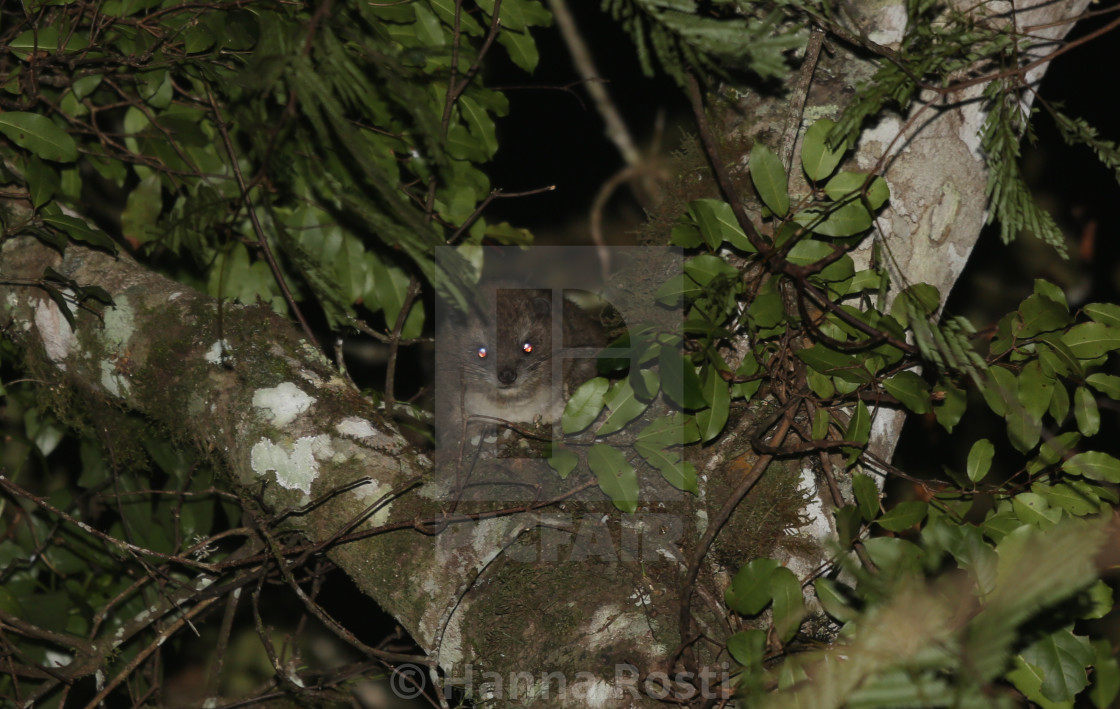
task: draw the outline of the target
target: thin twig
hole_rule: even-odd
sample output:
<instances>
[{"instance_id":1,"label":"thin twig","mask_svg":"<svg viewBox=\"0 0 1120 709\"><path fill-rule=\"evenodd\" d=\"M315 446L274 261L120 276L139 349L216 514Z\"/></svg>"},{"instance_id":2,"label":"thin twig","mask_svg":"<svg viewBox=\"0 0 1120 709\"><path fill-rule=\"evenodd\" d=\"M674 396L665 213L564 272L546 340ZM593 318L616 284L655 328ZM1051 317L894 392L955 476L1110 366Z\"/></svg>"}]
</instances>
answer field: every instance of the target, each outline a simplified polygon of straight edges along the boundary
<instances>
[{"instance_id":1,"label":"thin twig","mask_svg":"<svg viewBox=\"0 0 1120 709\"><path fill-rule=\"evenodd\" d=\"M322 349L294 298L273 253L260 222L239 164L237 155L225 124L224 118L209 86L207 86L207 95L214 114L215 122L223 139L230 165L239 186L243 203L252 225L262 252L284 297L312 346L318 350Z\"/></svg>"},{"instance_id":2,"label":"thin twig","mask_svg":"<svg viewBox=\"0 0 1120 709\"><path fill-rule=\"evenodd\" d=\"M683 640L691 637L691 599L695 582L701 565L716 537L733 512L761 477L775 456L768 454L763 454L757 458L754 464L738 485L730 494L724 506L712 520L694 549L687 569L681 584L679 623L679 634ZM774 447L781 446L792 425L798 407L792 406L786 410L771 439L770 445ZM686 645L681 648L679 652L691 655L690 647ZM689 660L688 665L695 664Z\"/></svg>"},{"instance_id":3,"label":"thin twig","mask_svg":"<svg viewBox=\"0 0 1120 709\"><path fill-rule=\"evenodd\" d=\"M794 173L792 167L792 156L802 122L809 91L819 58L825 34L821 29L814 27L811 32L803 62L790 95L789 110L786 121L786 131L782 139L778 155L786 169L786 173L791 180Z\"/></svg>"}]
</instances>

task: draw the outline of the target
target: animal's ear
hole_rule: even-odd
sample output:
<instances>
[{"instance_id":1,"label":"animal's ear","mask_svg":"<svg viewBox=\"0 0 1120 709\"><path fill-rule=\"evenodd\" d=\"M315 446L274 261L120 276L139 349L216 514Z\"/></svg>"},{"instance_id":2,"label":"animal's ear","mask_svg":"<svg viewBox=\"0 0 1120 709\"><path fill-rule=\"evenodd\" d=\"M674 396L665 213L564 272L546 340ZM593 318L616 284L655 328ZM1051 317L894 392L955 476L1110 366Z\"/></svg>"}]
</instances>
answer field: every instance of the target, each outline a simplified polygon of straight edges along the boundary
<instances>
[{"instance_id":1,"label":"animal's ear","mask_svg":"<svg viewBox=\"0 0 1120 709\"><path fill-rule=\"evenodd\" d=\"M532 299L532 304L534 315L538 318L543 318L551 315L551 300L542 296L538 296Z\"/></svg>"}]
</instances>

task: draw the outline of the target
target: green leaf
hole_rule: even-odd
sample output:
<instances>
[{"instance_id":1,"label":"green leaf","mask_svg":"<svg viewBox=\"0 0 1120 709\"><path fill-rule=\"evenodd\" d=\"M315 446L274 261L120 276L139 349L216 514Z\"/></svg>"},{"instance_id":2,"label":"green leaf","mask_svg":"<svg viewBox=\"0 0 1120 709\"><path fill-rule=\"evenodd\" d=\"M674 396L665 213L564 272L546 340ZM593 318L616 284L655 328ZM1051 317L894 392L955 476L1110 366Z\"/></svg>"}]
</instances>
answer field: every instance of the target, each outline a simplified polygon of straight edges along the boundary
<instances>
[{"instance_id":1,"label":"green leaf","mask_svg":"<svg viewBox=\"0 0 1120 709\"><path fill-rule=\"evenodd\" d=\"M1081 440L1081 434L1076 432L1065 432L1046 441L1041 445L1038 456L1028 463L1027 469L1030 474L1034 475L1059 461L1070 454Z\"/></svg>"},{"instance_id":2,"label":"green leaf","mask_svg":"<svg viewBox=\"0 0 1120 709\"><path fill-rule=\"evenodd\" d=\"M871 426L871 419L869 411L863 401L859 401L856 405L844 436L845 440L853 441L865 445L869 437ZM861 448L850 447L845 449L848 454L848 465L852 465L862 452Z\"/></svg>"},{"instance_id":3,"label":"green leaf","mask_svg":"<svg viewBox=\"0 0 1120 709\"><path fill-rule=\"evenodd\" d=\"M1076 389L1074 396L1074 412L1079 431L1086 436L1094 436L1100 429L1100 417L1095 398L1087 387L1081 386Z\"/></svg>"},{"instance_id":4,"label":"green leaf","mask_svg":"<svg viewBox=\"0 0 1120 709\"><path fill-rule=\"evenodd\" d=\"M782 568L777 561L767 558L757 558L741 567L733 578L731 585L725 590L725 603L732 610L743 615L750 616L757 615L770 603L773 597L771 587L772 580L777 570Z\"/></svg>"},{"instance_id":5,"label":"green leaf","mask_svg":"<svg viewBox=\"0 0 1120 709\"><path fill-rule=\"evenodd\" d=\"M568 401L561 419L562 430L566 435L581 431L595 421L605 404L605 395L609 386L608 380L601 377L596 377L579 386Z\"/></svg>"},{"instance_id":6,"label":"green leaf","mask_svg":"<svg viewBox=\"0 0 1120 709\"><path fill-rule=\"evenodd\" d=\"M137 75L139 94L142 99L152 107L158 109L165 109L170 105L173 95L173 88L171 74L166 70L157 70L150 72L144 72Z\"/></svg>"},{"instance_id":7,"label":"green leaf","mask_svg":"<svg viewBox=\"0 0 1120 709\"><path fill-rule=\"evenodd\" d=\"M806 614L801 586L797 578L792 571L784 567L778 567L771 577L771 593L773 597L773 625L778 638L784 643L789 642L796 634Z\"/></svg>"},{"instance_id":8,"label":"green leaf","mask_svg":"<svg viewBox=\"0 0 1120 709\"><path fill-rule=\"evenodd\" d=\"M1097 451L1089 451L1075 455L1062 463L1062 469L1070 474L1079 475L1090 479L1113 483L1120 483L1120 460L1106 453Z\"/></svg>"},{"instance_id":9,"label":"green leaf","mask_svg":"<svg viewBox=\"0 0 1120 709\"><path fill-rule=\"evenodd\" d=\"M884 280L884 274L880 271L874 269L860 270L854 274L852 283L849 286L849 293L861 293L868 290L878 290L883 286Z\"/></svg>"},{"instance_id":10,"label":"green leaf","mask_svg":"<svg viewBox=\"0 0 1120 709\"><path fill-rule=\"evenodd\" d=\"M1088 384L1113 400L1120 400L1120 376L1118 376L1102 373L1095 373L1085 379Z\"/></svg>"},{"instance_id":11,"label":"green leaf","mask_svg":"<svg viewBox=\"0 0 1120 709\"><path fill-rule=\"evenodd\" d=\"M862 473L856 473L852 479L853 492L863 519L867 521L872 521L879 515L880 491L875 482L870 476Z\"/></svg>"},{"instance_id":12,"label":"green leaf","mask_svg":"<svg viewBox=\"0 0 1120 709\"><path fill-rule=\"evenodd\" d=\"M749 171L754 186L767 208L777 216L783 217L789 212L789 198L787 188L787 178L780 159L766 146L760 142L756 142L752 148L749 163Z\"/></svg>"},{"instance_id":13,"label":"green leaf","mask_svg":"<svg viewBox=\"0 0 1120 709\"><path fill-rule=\"evenodd\" d=\"M504 29L498 33L498 40L505 48L511 60L519 67L529 73L533 73L539 61L539 52L535 42L530 34L526 31L521 32Z\"/></svg>"},{"instance_id":14,"label":"green leaf","mask_svg":"<svg viewBox=\"0 0 1120 709\"><path fill-rule=\"evenodd\" d=\"M43 214L41 218L46 223L59 228L66 232L73 240L84 242L95 247L104 249L112 253L116 253L117 249L116 243L105 233L97 229L89 227L83 219L61 215Z\"/></svg>"},{"instance_id":15,"label":"green leaf","mask_svg":"<svg viewBox=\"0 0 1120 709\"><path fill-rule=\"evenodd\" d=\"M1120 692L1120 664L1113 652L1111 643L1108 639L1102 638L1092 642L1096 656L1094 663L1093 685L1089 694L1094 706L1098 709L1106 709L1113 706L1113 702Z\"/></svg>"},{"instance_id":16,"label":"green leaf","mask_svg":"<svg viewBox=\"0 0 1120 709\"><path fill-rule=\"evenodd\" d=\"M1034 279L1034 291L1035 293L1046 297L1062 305L1068 310L1068 303L1064 291L1058 286L1044 279Z\"/></svg>"},{"instance_id":17,"label":"green leaf","mask_svg":"<svg viewBox=\"0 0 1120 709\"><path fill-rule=\"evenodd\" d=\"M1088 483L1082 480L1072 479L1068 482L1063 482L1053 486L1037 483L1031 487L1031 491L1043 497L1051 507L1058 507L1066 511L1072 516L1081 517L1096 513L1100 510L1102 504L1100 498L1093 494L1091 487Z\"/></svg>"},{"instance_id":18,"label":"green leaf","mask_svg":"<svg viewBox=\"0 0 1120 709\"><path fill-rule=\"evenodd\" d=\"M1096 359L1113 350L1120 348L1120 327L1105 324L1098 322L1080 323L1071 328L1063 335L1062 340L1078 359Z\"/></svg>"},{"instance_id":19,"label":"green leaf","mask_svg":"<svg viewBox=\"0 0 1120 709\"><path fill-rule=\"evenodd\" d=\"M1006 418L1009 440L1016 449L1022 453L1027 453L1037 444L1041 433L1041 420L1035 418L1025 411L1018 409L1007 414Z\"/></svg>"},{"instance_id":20,"label":"green leaf","mask_svg":"<svg viewBox=\"0 0 1120 709\"><path fill-rule=\"evenodd\" d=\"M634 445L636 451L651 465L660 471L664 479L677 489L699 495L696 471L695 467L691 462L683 461L678 453L665 448L638 441Z\"/></svg>"},{"instance_id":21,"label":"green leaf","mask_svg":"<svg viewBox=\"0 0 1120 709\"><path fill-rule=\"evenodd\" d=\"M761 370L761 366L753 352L748 352L735 372L735 377L740 378L751 377L757 375ZM735 397L750 399L760 388L762 384L762 378L751 379L751 380L738 382L732 388Z\"/></svg>"},{"instance_id":22,"label":"green leaf","mask_svg":"<svg viewBox=\"0 0 1120 709\"><path fill-rule=\"evenodd\" d=\"M616 507L623 512L632 513L636 511L639 490L636 472L621 451L609 445L600 443L590 447L587 454L588 465L597 478L600 488L613 502Z\"/></svg>"},{"instance_id":23,"label":"green leaf","mask_svg":"<svg viewBox=\"0 0 1120 709\"><path fill-rule=\"evenodd\" d=\"M1043 674L1040 669L1028 663L1016 654L1014 658L1014 667L1006 673L1006 678L1027 700L1043 709L1074 709L1073 702L1056 703L1048 701L1042 693L1041 689Z\"/></svg>"},{"instance_id":24,"label":"green leaf","mask_svg":"<svg viewBox=\"0 0 1120 709\"><path fill-rule=\"evenodd\" d=\"M853 383L865 383L871 380L871 376L859 363L854 356L838 352L822 345L814 345L797 351L796 355L813 369L823 374L834 376Z\"/></svg>"},{"instance_id":25,"label":"green leaf","mask_svg":"<svg viewBox=\"0 0 1120 709\"><path fill-rule=\"evenodd\" d=\"M1012 332L1015 337L1022 339L1032 337L1040 333L1059 329L1068 324L1070 317L1068 310L1063 304L1057 302L1046 296L1035 294L1030 296L1021 303L1016 317L1013 322Z\"/></svg>"},{"instance_id":26,"label":"green leaf","mask_svg":"<svg viewBox=\"0 0 1120 709\"><path fill-rule=\"evenodd\" d=\"M796 213L793 218L794 222L815 233L830 237L842 237L851 236L864 232L872 226L874 218L860 201L851 201L838 206L832 205L825 207L813 206Z\"/></svg>"},{"instance_id":27,"label":"green leaf","mask_svg":"<svg viewBox=\"0 0 1120 709\"><path fill-rule=\"evenodd\" d=\"M15 144L29 150L40 158L60 162L74 162L78 155L76 143L72 137L46 117L38 114L12 111L0 114L0 131Z\"/></svg>"},{"instance_id":28,"label":"green leaf","mask_svg":"<svg viewBox=\"0 0 1120 709\"><path fill-rule=\"evenodd\" d=\"M659 356L659 369L662 390L672 402L685 409L698 409L704 407L707 403L701 390L701 384L694 365L673 347L662 347Z\"/></svg>"},{"instance_id":29,"label":"green leaf","mask_svg":"<svg viewBox=\"0 0 1120 709\"><path fill-rule=\"evenodd\" d=\"M1112 588L1105 580L1099 579L1083 594L1089 602L1090 608L1081 614L1080 618L1089 620L1103 618L1111 612L1114 605Z\"/></svg>"},{"instance_id":30,"label":"green leaf","mask_svg":"<svg viewBox=\"0 0 1120 709\"><path fill-rule=\"evenodd\" d=\"M837 202L861 189L869 176L861 173L843 171L834 176L826 185L824 189L829 198ZM889 199L890 193L887 184L881 177L875 176L871 180L867 190L867 200L871 210L878 210Z\"/></svg>"},{"instance_id":31,"label":"green leaf","mask_svg":"<svg viewBox=\"0 0 1120 709\"><path fill-rule=\"evenodd\" d=\"M915 413L922 414L929 413L933 408L931 403L928 384L917 374L911 371L904 371L883 382L883 388L902 403L906 408Z\"/></svg>"},{"instance_id":32,"label":"green leaf","mask_svg":"<svg viewBox=\"0 0 1120 709\"><path fill-rule=\"evenodd\" d=\"M1095 655L1090 644L1086 638L1074 635L1071 629L1065 628L1040 639L1022 651L1021 657L1027 662L1041 670L1043 676L1042 693L1050 701L1072 701L1078 693L1088 685L1086 667L1093 662Z\"/></svg>"},{"instance_id":33,"label":"green leaf","mask_svg":"<svg viewBox=\"0 0 1120 709\"><path fill-rule=\"evenodd\" d=\"M604 399L609 412L602 424L596 432L597 436L604 436L619 430L639 416L648 408L649 402L638 397L632 387L629 376L617 382L606 395ZM640 374L647 387L652 387L652 391L656 391L657 383L655 374L648 370L641 370Z\"/></svg>"},{"instance_id":34,"label":"green leaf","mask_svg":"<svg viewBox=\"0 0 1120 709\"><path fill-rule=\"evenodd\" d=\"M814 587L817 597L826 613L841 623L845 623L857 617L857 612L851 608L847 599L839 590L839 584L831 579L824 577L819 577L814 580Z\"/></svg>"},{"instance_id":35,"label":"green leaf","mask_svg":"<svg viewBox=\"0 0 1120 709\"><path fill-rule=\"evenodd\" d=\"M659 303L673 307L677 306L682 302L682 298L695 298L703 292L700 288L690 277L683 274L678 274L664 282L655 293L655 297Z\"/></svg>"},{"instance_id":36,"label":"green leaf","mask_svg":"<svg viewBox=\"0 0 1120 709\"><path fill-rule=\"evenodd\" d=\"M912 313L928 317L933 315L940 306L941 301L939 290L934 286L923 282L906 287L900 294L891 308L891 315L897 319L902 325L907 325Z\"/></svg>"},{"instance_id":37,"label":"green leaf","mask_svg":"<svg viewBox=\"0 0 1120 709\"><path fill-rule=\"evenodd\" d=\"M1018 385L1014 374L1005 367L993 366L988 369L988 378L982 382L982 393L990 409L998 416L1003 417L1007 415L1009 404L1016 405Z\"/></svg>"},{"instance_id":38,"label":"green leaf","mask_svg":"<svg viewBox=\"0 0 1120 709\"><path fill-rule=\"evenodd\" d=\"M47 25L33 29L29 29L10 41L8 48L21 59L26 60L33 51L52 52L58 49L58 29L53 26Z\"/></svg>"},{"instance_id":39,"label":"green leaf","mask_svg":"<svg viewBox=\"0 0 1120 709\"><path fill-rule=\"evenodd\" d=\"M843 144L834 149L829 148L827 144L827 138L836 123L830 119L822 118L807 129L803 139L801 156L803 166L807 176L814 182L822 181L831 174L839 163L847 149L847 145Z\"/></svg>"},{"instance_id":40,"label":"green leaf","mask_svg":"<svg viewBox=\"0 0 1120 709\"><path fill-rule=\"evenodd\" d=\"M578 457L573 451L563 448L554 448L547 459L548 463L557 473L562 480L566 479L574 469L578 463Z\"/></svg>"},{"instance_id":41,"label":"green leaf","mask_svg":"<svg viewBox=\"0 0 1120 709\"><path fill-rule=\"evenodd\" d=\"M459 106L461 114L466 121L470 133L484 146L487 157L492 157L498 149L495 123L489 112L468 94L463 94L459 99Z\"/></svg>"},{"instance_id":42,"label":"green leaf","mask_svg":"<svg viewBox=\"0 0 1120 709\"><path fill-rule=\"evenodd\" d=\"M918 524L925 518L928 511L928 504L921 501L914 500L899 503L878 518L875 522L889 531L896 532L902 532Z\"/></svg>"},{"instance_id":43,"label":"green leaf","mask_svg":"<svg viewBox=\"0 0 1120 709\"><path fill-rule=\"evenodd\" d=\"M726 242L743 251L753 253L755 249L741 228L731 206L724 201L712 199L702 199L689 202L688 213L699 231L700 236L711 250L719 249Z\"/></svg>"},{"instance_id":44,"label":"green leaf","mask_svg":"<svg viewBox=\"0 0 1120 709\"><path fill-rule=\"evenodd\" d=\"M974 483L980 482L989 472L994 454L994 446L988 439L984 438L975 442L969 452L966 471L968 479Z\"/></svg>"},{"instance_id":45,"label":"green leaf","mask_svg":"<svg viewBox=\"0 0 1120 709\"><path fill-rule=\"evenodd\" d=\"M694 417L677 412L673 414L657 418L639 432L635 441L652 446L658 446L662 447L694 443L700 440L700 435Z\"/></svg>"},{"instance_id":46,"label":"green leaf","mask_svg":"<svg viewBox=\"0 0 1120 709\"><path fill-rule=\"evenodd\" d=\"M834 510L835 524L837 532L837 541L842 548L848 548L859 536L861 530L862 516L857 505L846 505Z\"/></svg>"},{"instance_id":47,"label":"green leaf","mask_svg":"<svg viewBox=\"0 0 1120 709\"><path fill-rule=\"evenodd\" d=\"M50 200L58 190L60 185L60 178L58 172L52 167L33 155L28 161L24 175L30 192L33 207L37 209Z\"/></svg>"},{"instance_id":48,"label":"green leaf","mask_svg":"<svg viewBox=\"0 0 1120 709\"><path fill-rule=\"evenodd\" d=\"M1112 303L1093 303L1085 305L1081 310L1088 316L1095 322L1113 326L1120 326L1120 305Z\"/></svg>"},{"instance_id":49,"label":"green leaf","mask_svg":"<svg viewBox=\"0 0 1120 709\"><path fill-rule=\"evenodd\" d=\"M1040 421L1042 416L1048 408L1055 384L1053 377L1049 377L1042 373L1041 367L1038 361L1031 361L1025 365L1019 374L1017 386L1017 398L1031 417Z\"/></svg>"},{"instance_id":50,"label":"green leaf","mask_svg":"<svg viewBox=\"0 0 1120 709\"><path fill-rule=\"evenodd\" d=\"M761 668L765 653L767 631L756 628L752 628L735 633L727 640L727 649L733 660L743 667L756 668Z\"/></svg>"},{"instance_id":51,"label":"green leaf","mask_svg":"<svg viewBox=\"0 0 1120 709\"><path fill-rule=\"evenodd\" d=\"M836 393L836 389L830 377L813 369L807 371L806 378L809 385L814 394L823 400L832 398Z\"/></svg>"},{"instance_id":52,"label":"green leaf","mask_svg":"<svg viewBox=\"0 0 1120 709\"><path fill-rule=\"evenodd\" d=\"M1012 508L1019 519L1025 523L1034 525L1042 529L1048 529L1060 521L1062 514L1061 508L1052 508L1043 496L1033 492L1021 492L1012 499Z\"/></svg>"},{"instance_id":53,"label":"green leaf","mask_svg":"<svg viewBox=\"0 0 1120 709\"><path fill-rule=\"evenodd\" d=\"M670 234L670 245L677 246L688 249L700 247L704 242L697 227L686 215L682 215L677 224L672 227Z\"/></svg>"},{"instance_id":54,"label":"green leaf","mask_svg":"<svg viewBox=\"0 0 1120 709\"><path fill-rule=\"evenodd\" d=\"M685 274L689 276L700 286L706 286L716 279L721 278L730 281L738 280L739 272L722 258L712 254L700 254L688 260L684 266Z\"/></svg>"},{"instance_id":55,"label":"green leaf","mask_svg":"<svg viewBox=\"0 0 1120 709\"><path fill-rule=\"evenodd\" d=\"M827 436L829 431L831 420L831 416L827 408L818 408L814 413L813 421L811 431L812 439L816 441L824 440Z\"/></svg>"},{"instance_id":56,"label":"green leaf","mask_svg":"<svg viewBox=\"0 0 1120 709\"><path fill-rule=\"evenodd\" d=\"M806 265L813 264L833 254L836 250L831 244L822 241L810 239L801 239L788 251L787 260L798 265Z\"/></svg>"},{"instance_id":57,"label":"green leaf","mask_svg":"<svg viewBox=\"0 0 1120 709\"><path fill-rule=\"evenodd\" d=\"M710 441L722 431L728 419L730 403L730 392L728 384L723 379L716 368L713 366L708 368L703 387L703 393L710 407L699 411L696 416L697 424L704 442Z\"/></svg>"},{"instance_id":58,"label":"green leaf","mask_svg":"<svg viewBox=\"0 0 1120 709\"><path fill-rule=\"evenodd\" d=\"M1061 333L1053 332L1043 334L1037 338L1035 344L1043 371L1051 376L1055 375L1081 377L1084 371L1084 365L1061 340Z\"/></svg>"},{"instance_id":59,"label":"green leaf","mask_svg":"<svg viewBox=\"0 0 1120 709\"><path fill-rule=\"evenodd\" d=\"M1068 414L1070 406L1070 401L1068 392L1064 384L1059 382L1054 388L1053 396L1048 410L1050 415L1056 423L1062 424Z\"/></svg>"},{"instance_id":60,"label":"green leaf","mask_svg":"<svg viewBox=\"0 0 1120 709\"><path fill-rule=\"evenodd\" d=\"M951 433L953 429L961 419L967 407L967 396L963 390L943 380L935 389L935 393L943 393L944 397L940 403L934 407L934 413L938 422L947 432Z\"/></svg>"},{"instance_id":61,"label":"green leaf","mask_svg":"<svg viewBox=\"0 0 1120 709\"><path fill-rule=\"evenodd\" d=\"M759 294L748 307L747 314L757 328L764 329L775 327L785 319L784 303L781 295L775 292L765 292Z\"/></svg>"}]
</instances>

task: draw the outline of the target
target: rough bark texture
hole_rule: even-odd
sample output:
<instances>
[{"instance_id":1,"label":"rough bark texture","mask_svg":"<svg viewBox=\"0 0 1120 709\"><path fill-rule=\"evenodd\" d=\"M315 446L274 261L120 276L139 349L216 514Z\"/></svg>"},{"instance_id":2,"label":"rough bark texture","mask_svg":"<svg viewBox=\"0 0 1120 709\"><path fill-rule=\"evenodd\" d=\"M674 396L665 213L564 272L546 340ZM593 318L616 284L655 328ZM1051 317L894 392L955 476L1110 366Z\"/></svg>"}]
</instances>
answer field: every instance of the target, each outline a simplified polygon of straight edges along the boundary
<instances>
[{"instance_id":1,"label":"rough bark texture","mask_svg":"<svg viewBox=\"0 0 1120 709\"><path fill-rule=\"evenodd\" d=\"M70 245L64 256L32 239L7 240L0 251L0 326L22 347L27 365L37 376L69 391L65 405L93 423L101 411L136 410L158 428L204 451L228 472L232 485L261 500L269 515L289 512L285 523L320 543L359 519L351 531L382 529L383 533L331 548L331 557L460 682L509 681L521 672L520 701L511 701L512 685L503 686L505 705L621 706L658 705L626 688L638 675L624 666L653 670L681 643L676 622L682 561L754 459L746 420L701 455L701 496L629 519L612 512L593 487L569 507L466 521L453 517L438 537L414 528L414 521L442 518L450 492L428 484L431 465L288 324L263 307L220 306L211 299L148 270L129 259ZM887 151L892 201L878 224L902 280L935 284L946 296L965 263L985 219L985 170L977 147L983 107L967 95L950 97L916 121L887 116L865 133L853 161L868 171ZM697 584L693 613L708 635L726 636L719 599L734 566L751 558L757 538L782 534L747 506L730 520ZM804 112L794 111L802 128L822 115L837 116L854 86L871 74L871 64L839 43L821 56ZM100 315L78 310L75 330L40 288L10 283L41 277L47 266L80 283L104 287L116 303ZM745 122L727 128L751 135L787 131L791 109L785 91L776 96L747 95L735 104ZM822 561L831 516L817 504L804 510L814 521L804 541L785 545L803 578ZM888 45L900 35L901 2L861 7L859 20L876 41ZM771 499L795 500L798 479L814 488L813 472L804 461L790 461L763 478ZM1044 3L1018 24L1040 24L1076 14L1087 3ZM875 438L880 453L890 455L902 417L880 417ZM560 699L545 696L548 672L562 673L570 690ZM1041 30L1057 37L1070 29L1066 24ZM571 479L568 490L588 481Z\"/></svg>"}]
</instances>

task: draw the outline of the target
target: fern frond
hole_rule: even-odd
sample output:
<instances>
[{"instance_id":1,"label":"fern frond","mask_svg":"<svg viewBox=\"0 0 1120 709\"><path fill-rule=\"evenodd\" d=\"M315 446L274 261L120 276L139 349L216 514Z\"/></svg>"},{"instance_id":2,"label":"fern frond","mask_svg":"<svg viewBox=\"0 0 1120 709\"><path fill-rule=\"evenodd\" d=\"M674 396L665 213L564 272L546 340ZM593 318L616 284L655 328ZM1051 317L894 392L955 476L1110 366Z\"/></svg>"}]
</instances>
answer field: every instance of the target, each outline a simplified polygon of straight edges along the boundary
<instances>
[{"instance_id":1,"label":"fern frond","mask_svg":"<svg viewBox=\"0 0 1120 709\"><path fill-rule=\"evenodd\" d=\"M1083 118L1068 116L1060 111L1058 106L1047 106L1064 141L1069 145L1085 145L1094 151L1102 164L1113 170L1117 181L1120 182L1120 149L1116 142L1104 140L1098 137L1098 131Z\"/></svg>"},{"instance_id":2,"label":"fern frond","mask_svg":"<svg viewBox=\"0 0 1120 709\"><path fill-rule=\"evenodd\" d=\"M991 204L987 222L999 221L1002 242L1009 243L1022 231L1030 232L1055 249L1064 259L1067 255L1067 245L1064 237L1051 215L1036 202L1024 179L1019 165L1020 143L1024 133L1030 135L1029 125L1018 98L1018 91L999 82L992 82L984 93L990 102L990 110L981 132L981 146L987 157L989 171L986 192Z\"/></svg>"},{"instance_id":3,"label":"fern frond","mask_svg":"<svg viewBox=\"0 0 1120 709\"><path fill-rule=\"evenodd\" d=\"M746 68L764 78L781 78L789 71L786 53L805 46L808 34L805 29L785 22L785 16L779 9L762 16L729 13L725 15L705 13L696 0L603 0L603 9L625 28L634 41L644 73L652 75L652 56L656 58L663 70L682 86L689 69L722 74L725 67Z\"/></svg>"}]
</instances>

